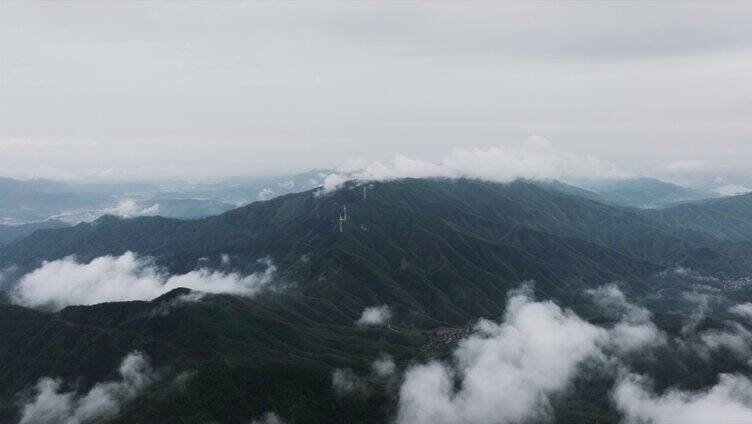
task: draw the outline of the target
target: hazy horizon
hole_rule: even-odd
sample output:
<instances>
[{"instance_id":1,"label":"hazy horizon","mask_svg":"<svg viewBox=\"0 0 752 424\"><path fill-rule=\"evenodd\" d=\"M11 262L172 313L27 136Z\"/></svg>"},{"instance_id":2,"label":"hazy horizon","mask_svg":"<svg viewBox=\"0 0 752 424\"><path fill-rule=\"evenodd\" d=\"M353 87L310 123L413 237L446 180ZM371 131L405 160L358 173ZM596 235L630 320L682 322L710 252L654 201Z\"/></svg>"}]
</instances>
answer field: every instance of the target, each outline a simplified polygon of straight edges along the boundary
<instances>
[{"instance_id":1,"label":"hazy horizon","mask_svg":"<svg viewBox=\"0 0 752 424\"><path fill-rule=\"evenodd\" d=\"M0 176L93 181L197 180L249 175L254 176L290 174L316 168L351 168L353 162L391 164L403 157L426 164L442 164L463 152L511 151L516 162L530 139L548 141L543 160L562 157L591 158L625 176L646 176L687 185L752 185L752 13L751 3L480 3L469 9L452 3L327 3L314 6L307 3L3 3L0 9ZM555 171L546 177L572 173L554 159Z\"/></svg>"}]
</instances>

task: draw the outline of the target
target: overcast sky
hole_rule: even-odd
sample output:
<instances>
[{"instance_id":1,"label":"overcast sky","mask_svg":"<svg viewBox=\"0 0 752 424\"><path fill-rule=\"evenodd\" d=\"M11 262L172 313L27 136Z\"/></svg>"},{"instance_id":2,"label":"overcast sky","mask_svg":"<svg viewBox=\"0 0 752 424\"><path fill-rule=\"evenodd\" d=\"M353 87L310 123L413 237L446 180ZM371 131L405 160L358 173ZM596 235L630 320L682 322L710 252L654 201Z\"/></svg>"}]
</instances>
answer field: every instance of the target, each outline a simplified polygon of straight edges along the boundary
<instances>
[{"instance_id":1,"label":"overcast sky","mask_svg":"<svg viewBox=\"0 0 752 424\"><path fill-rule=\"evenodd\" d=\"M341 3L308 1L296 3L12 2L0 2L0 175L20 177L84 178L197 178L244 174L271 174L337 165L353 157L384 161L398 154L429 161L438 160L454 148L504 147L535 136L547 139L556 150L579 155L592 155L629 173L651 175L677 181L719 177L739 183L752 184L752 2L448 3Z\"/></svg>"}]
</instances>

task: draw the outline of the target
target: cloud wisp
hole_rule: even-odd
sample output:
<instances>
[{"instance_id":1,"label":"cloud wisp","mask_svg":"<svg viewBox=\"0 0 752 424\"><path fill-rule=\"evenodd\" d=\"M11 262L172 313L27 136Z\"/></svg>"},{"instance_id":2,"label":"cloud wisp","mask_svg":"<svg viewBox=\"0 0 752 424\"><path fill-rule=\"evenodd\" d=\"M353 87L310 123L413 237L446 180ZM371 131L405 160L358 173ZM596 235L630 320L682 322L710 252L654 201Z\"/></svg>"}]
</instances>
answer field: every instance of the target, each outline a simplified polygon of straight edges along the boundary
<instances>
[{"instance_id":1,"label":"cloud wisp","mask_svg":"<svg viewBox=\"0 0 752 424\"><path fill-rule=\"evenodd\" d=\"M252 420L250 424L285 424L285 421L277 414L273 412L268 412L264 414L264 415L257 419Z\"/></svg>"},{"instance_id":2,"label":"cloud wisp","mask_svg":"<svg viewBox=\"0 0 752 424\"><path fill-rule=\"evenodd\" d=\"M385 378L391 376L395 373L396 369L396 365L393 358L389 355L383 354L373 361L371 365L372 370L375 376L381 378Z\"/></svg>"},{"instance_id":3,"label":"cloud wisp","mask_svg":"<svg viewBox=\"0 0 752 424\"><path fill-rule=\"evenodd\" d=\"M124 218L130 218L140 216L154 216L159 214L160 210L160 206L158 203L146 208L141 208L134 199L127 198L121 200L114 206L103 210L101 213L115 215Z\"/></svg>"},{"instance_id":4,"label":"cloud wisp","mask_svg":"<svg viewBox=\"0 0 752 424\"><path fill-rule=\"evenodd\" d=\"M391 308L387 305L381 305L364 308L360 318L356 322L357 325L361 327L374 326L382 325L388 322L392 316Z\"/></svg>"},{"instance_id":5,"label":"cloud wisp","mask_svg":"<svg viewBox=\"0 0 752 424\"><path fill-rule=\"evenodd\" d=\"M364 392L366 388L364 380L358 376L349 368L343 369L335 369L332 373L332 385L336 393L341 396L357 392L362 393Z\"/></svg>"},{"instance_id":6,"label":"cloud wisp","mask_svg":"<svg viewBox=\"0 0 752 424\"><path fill-rule=\"evenodd\" d=\"M592 296L596 304L606 312L613 314L619 321L609 330L611 347L622 354L639 351L648 346L656 346L666 343L666 337L652 321L652 313L645 308L630 303L626 297L616 285L611 284L587 291Z\"/></svg>"},{"instance_id":7,"label":"cloud wisp","mask_svg":"<svg viewBox=\"0 0 752 424\"><path fill-rule=\"evenodd\" d=\"M30 307L46 307L58 310L70 305L88 305L113 301L150 300L179 287L183 287L202 292L215 293L226 293L247 296L252 296L269 286L277 269L269 259L263 259L265 271L243 276L236 273L226 273L203 268L178 275L167 275L147 258L138 257L135 253L127 252L120 256L105 256L97 258L88 263L80 263L73 257L43 263L39 268L23 276L12 290L10 296L12 301L17 304Z\"/></svg>"},{"instance_id":8,"label":"cloud wisp","mask_svg":"<svg viewBox=\"0 0 752 424\"><path fill-rule=\"evenodd\" d=\"M24 405L21 410L21 418L18 424L76 424L92 422L98 422L115 416L122 405L138 396L142 390L156 379L156 375L150 365L147 357L142 352L134 351L127 355L123 360L119 368L120 380L97 383L85 394L61 391L62 381L58 379L47 377L41 378L36 385L34 398Z\"/></svg>"},{"instance_id":9,"label":"cloud wisp","mask_svg":"<svg viewBox=\"0 0 752 424\"><path fill-rule=\"evenodd\" d=\"M466 177L498 182L508 182L518 178L547 179L559 179L568 180L582 178L623 178L629 175L608 163L591 156L581 156L556 150L545 138L533 137L518 145L507 145L482 149L478 148L470 149L457 148L437 162L431 162L397 155L391 163L355 161L346 166L338 168L337 172L329 175L325 178L323 188L324 193L336 190L347 180L370 181L381 181L405 178L427 178L436 177L457 178Z\"/></svg>"}]
</instances>

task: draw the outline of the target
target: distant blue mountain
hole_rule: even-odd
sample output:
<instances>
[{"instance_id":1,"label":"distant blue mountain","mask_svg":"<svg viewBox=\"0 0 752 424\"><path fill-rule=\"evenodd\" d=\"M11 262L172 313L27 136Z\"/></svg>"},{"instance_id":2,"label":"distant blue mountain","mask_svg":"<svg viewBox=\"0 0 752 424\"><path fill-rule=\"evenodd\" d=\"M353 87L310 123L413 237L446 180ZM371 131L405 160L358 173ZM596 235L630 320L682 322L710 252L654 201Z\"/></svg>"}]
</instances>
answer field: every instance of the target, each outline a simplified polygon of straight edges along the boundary
<instances>
[{"instance_id":1,"label":"distant blue mountain","mask_svg":"<svg viewBox=\"0 0 752 424\"><path fill-rule=\"evenodd\" d=\"M658 208L670 206L679 203L704 199L721 197L718 193L708 190L702 190L689 188L651 178L636 178L624 180L600 182L586 187L596 194L600 200L609 203L640 208Z\"/></svg>"}]
</instances>

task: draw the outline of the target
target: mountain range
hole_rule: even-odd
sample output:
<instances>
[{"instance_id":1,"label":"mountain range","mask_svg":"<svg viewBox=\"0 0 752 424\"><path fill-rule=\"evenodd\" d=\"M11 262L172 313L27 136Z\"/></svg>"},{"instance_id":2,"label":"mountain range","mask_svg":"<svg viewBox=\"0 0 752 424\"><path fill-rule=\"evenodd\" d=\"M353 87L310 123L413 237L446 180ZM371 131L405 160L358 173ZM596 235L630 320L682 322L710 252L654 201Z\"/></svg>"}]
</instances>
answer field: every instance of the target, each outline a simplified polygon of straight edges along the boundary
<instances>
[{"instance_id":1,"label":"mountain range","mask_svg":"<svg viewBox=\"0 0 752 424\"><path fill-rule=\"evenodd\" d=\"M126 219L110 215L69 227L41 229L0 247L0 269L13 269L10 276L21 276L49 263L72 256L82 265L102 256L117 257L131 251L168 275L183 275L202 268L246 275L259 271L264 261L275 265L275 288L250 297L208 293L195 302L180 301L193 292L179 288L154 299L66 307L60 310L36 309L0 303L0 419L16 416L16 395L44 376L54 375L85 388L112 377L120 359L133 350L145 351L163 373L163 382L134 406L126 406L115 422L244 422L273 410L294 422L382 422L394 415L395 395L388 381L368 381L368 397L341 397L331 385L330 370L344 367L367 373L369 361L386 351L400 363L449 354L451 346L432 342L440 330L460 331L480 318L500 318L511 293L524 281L533 281L536 295L569 307L596 323L607 318L595 310L587 291L617 281L634 297L653 299L655 320L666 331L678 333L676 290L685 290L698 281L720 291L726 282L752 276L752 194L652 209L621 206L579 190L522 180L504 184L465 179L406 179L363 184L351 181L329 194L316 189L279 196L204 218L185 220L148 216ZM560 422L576 422L586 416L614 422L617 413L596 396L556 401L555 410ZM365 308L385 304L391 311L391 325L372 328L355 325ZM173 387L183 372L193 376L183 389ZM750 293L745 287L733 295L743 301ZM699 276L689 282L681 272ZM319 387L311 393L301 387Z\"/></svg>"}]
</instances>

